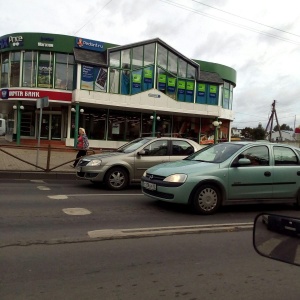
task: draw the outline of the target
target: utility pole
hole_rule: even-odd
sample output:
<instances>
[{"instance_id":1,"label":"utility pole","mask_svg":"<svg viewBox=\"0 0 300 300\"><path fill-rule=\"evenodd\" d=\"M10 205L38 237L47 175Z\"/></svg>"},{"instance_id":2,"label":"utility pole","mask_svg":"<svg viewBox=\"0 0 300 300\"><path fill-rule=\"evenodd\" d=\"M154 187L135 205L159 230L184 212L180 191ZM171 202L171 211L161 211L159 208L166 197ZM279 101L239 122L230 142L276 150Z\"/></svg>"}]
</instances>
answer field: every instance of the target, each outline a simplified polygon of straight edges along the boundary
<instances>
[{"instance_id":1,"label":"utility pole","mask_svg":"<svg viewBox=\"0 0 300 300\"><path fill-rule=\"evenodd\" d=\"M269 136L268 140L271 141L272 135L273 126L273 122L274 116L275 116L277 124L278 129L279 131L280 141L282 141L282 137L280 127L278 120L278 119L275 107L276 100L274 100L272 104L272 112L267 125L266 128L266 132L268 132L268 128L270 124L269 135Z\"/></svg>"}]
</instances>

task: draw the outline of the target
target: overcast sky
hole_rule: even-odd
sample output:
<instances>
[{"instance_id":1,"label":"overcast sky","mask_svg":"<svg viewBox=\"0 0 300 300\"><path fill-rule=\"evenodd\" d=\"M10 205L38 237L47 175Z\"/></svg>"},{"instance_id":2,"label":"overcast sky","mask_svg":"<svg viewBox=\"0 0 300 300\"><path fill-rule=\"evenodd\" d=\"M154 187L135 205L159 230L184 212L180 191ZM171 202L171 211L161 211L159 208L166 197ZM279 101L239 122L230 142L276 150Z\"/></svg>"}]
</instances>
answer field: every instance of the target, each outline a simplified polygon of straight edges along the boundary
<instances>
[{"instance_id":1,"label":"overcast sky","mask_svg":"<svg viewBox=\"0 0 300 300\"><path fill-rule=\"evenodd\" d=\"M286 124L293 128L300 126L300 12L298 0L288 0L284 1L264 0L243 1L239 0L114 0L54 0L50 1L32 0L28 1L20 0L0 0L1 17L0 36L20 32L37 32L63 34L122 45L158 37L187 57L221 64L231 67L237 71L237 85L234 91L233 108L235 115L233 126L240 128L248 127L257 127L260 122L265 128L271 114L272 103L276 99L276 111L280 125Z\"/></svg>"}]
</instances>

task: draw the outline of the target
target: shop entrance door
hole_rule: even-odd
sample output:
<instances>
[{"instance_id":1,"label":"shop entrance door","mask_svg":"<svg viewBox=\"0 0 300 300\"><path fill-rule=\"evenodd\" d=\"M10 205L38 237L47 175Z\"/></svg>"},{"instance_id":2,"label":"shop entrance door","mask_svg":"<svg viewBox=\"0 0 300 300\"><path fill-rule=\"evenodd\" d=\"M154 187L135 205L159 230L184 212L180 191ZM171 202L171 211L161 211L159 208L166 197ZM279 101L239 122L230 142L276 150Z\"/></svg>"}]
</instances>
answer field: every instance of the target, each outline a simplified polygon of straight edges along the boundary
<instances>
[{"instance_id":1,"label":"shop entrance door","mask_svg":"<svg viewBox=\"0 0 300 300\"><path fill-rule=\"evenodd\" d=\"M41 133L40 137L41 139L54 140L61 140L61 118L62 118L61 114L45 114L43 113L41 125ZM38 121L39 119L39 115L37 117Z\"/></svg>"}]
</instances>

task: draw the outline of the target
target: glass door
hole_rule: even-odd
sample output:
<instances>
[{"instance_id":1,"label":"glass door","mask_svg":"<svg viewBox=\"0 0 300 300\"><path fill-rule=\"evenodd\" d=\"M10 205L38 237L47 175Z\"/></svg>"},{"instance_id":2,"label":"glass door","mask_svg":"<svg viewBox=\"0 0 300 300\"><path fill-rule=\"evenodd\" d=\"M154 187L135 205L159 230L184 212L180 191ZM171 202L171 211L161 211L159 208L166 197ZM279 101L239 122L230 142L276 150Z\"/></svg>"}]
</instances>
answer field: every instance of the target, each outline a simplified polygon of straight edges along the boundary
<instances>
[{"instance_id":1,"label":"glass door","mask_svg":"<svg viewBox=\"0 0 300 300\"><path fill-rule=\"evenodd\" d=\"M61 138L61 119L62 119L61 115L51 115L51 134L50 139L55 140L60 140Z\"/></svg>"},{"instance_id":2,"label":"glass door","mask_svg":"<svg viewBox=\"0 0 300 300\"><path fill-rule=\"evenodd\" d=\"M49 137L49 130L50 124L49 120L50 115L46 114L43 114L42 116L41 127L41 131L40 138L43 139L48 139ZM38 122L39 120L39 114L38 116Z\"/></svg>"}]
</instances>

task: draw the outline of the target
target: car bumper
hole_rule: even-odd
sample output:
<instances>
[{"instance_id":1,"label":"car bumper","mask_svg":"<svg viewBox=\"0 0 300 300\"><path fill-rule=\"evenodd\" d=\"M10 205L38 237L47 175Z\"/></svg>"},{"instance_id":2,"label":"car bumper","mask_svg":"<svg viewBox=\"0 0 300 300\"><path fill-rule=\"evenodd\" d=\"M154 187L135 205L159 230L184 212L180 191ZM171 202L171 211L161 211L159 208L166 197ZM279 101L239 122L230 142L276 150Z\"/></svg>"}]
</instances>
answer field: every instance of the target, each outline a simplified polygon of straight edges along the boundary
<instances>
[{"instance_id":1,"label":"car bumper","mask_svg":"<svg viewBox=\"0 0 300 300\"><path fill-rule=\"evenodd\" d=\"M145 187L145 182L149 182L146 180L141 179L141 189L143 194L152 198L163 201L167 202L184 204L188 204L189 202L190 194L193 189L193 185L187 182L179 185L177 184L172 186L172 184L166 186L165 182L161 184L157 182L153 183L155 184L155 189L153 190L149 190L151 189Z\"/></svg>"},{"instance_id":2,"label":"car bumper","mask_svg":"<svg viewBox=\"0 0 300 300\"><path fill-rule=\"evenodd\" d=\"M80 167L76 167L76 173L77 177L92 181L103 182L106 170L106 169L97 170L93 170L90 168L86 167L82 167L78 166Z\"/></svg>"}]
</instances>

